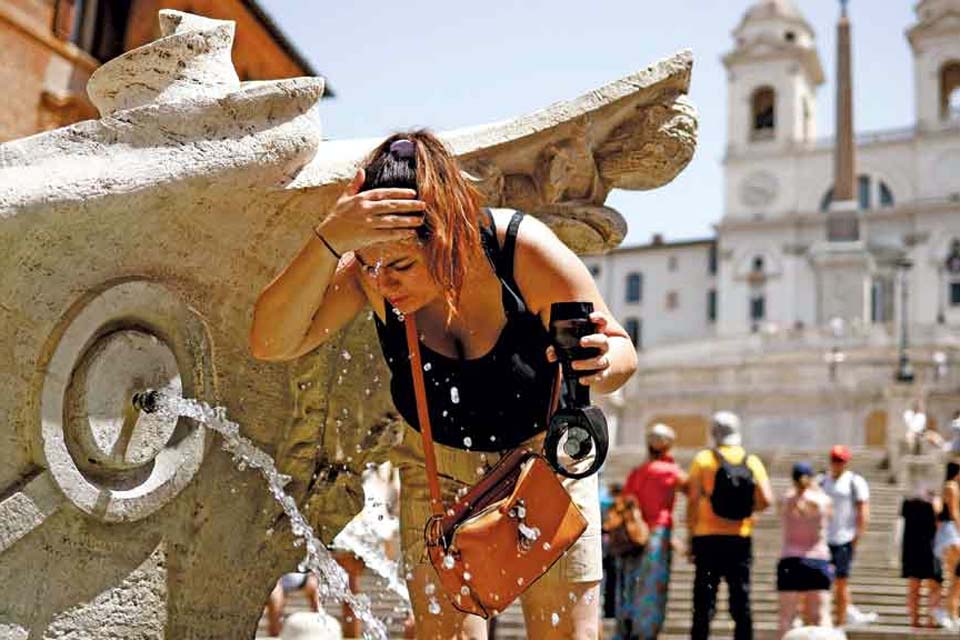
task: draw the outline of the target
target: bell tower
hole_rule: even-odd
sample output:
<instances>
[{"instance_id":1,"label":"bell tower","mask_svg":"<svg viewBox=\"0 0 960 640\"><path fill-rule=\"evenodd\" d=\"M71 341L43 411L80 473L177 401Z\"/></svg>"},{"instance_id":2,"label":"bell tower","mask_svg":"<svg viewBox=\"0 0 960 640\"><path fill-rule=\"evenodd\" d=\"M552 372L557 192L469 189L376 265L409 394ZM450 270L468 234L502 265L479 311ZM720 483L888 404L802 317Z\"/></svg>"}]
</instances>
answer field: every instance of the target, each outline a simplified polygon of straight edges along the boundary
<instances>
[{"instance_id":1,"label":"bell tower","mask_svg":"<svg viewBox=\"0 0 960 640\"><path fill-rule=\"evenodd\" d=\"M918 129L929 131L960 125L960 0L923 0L916 5L917 23L907 31L907 36L913 51L915 84L915 100Z\"/></svg>"},{"instance_id":2,"label":"bell tower","mask_svg":"<svg viewBox=\"0 0 960 640\"><path fill-rule=\"evenodd\" d=\"M811 142L815 139L815 90L825 79L816 49L813 30L790 0L758 0L746 13L734 31L735 48L722 58L728 73L728 152L735 154L748 152L758 148L784 147Z\"/></svg>"}]
</instances>

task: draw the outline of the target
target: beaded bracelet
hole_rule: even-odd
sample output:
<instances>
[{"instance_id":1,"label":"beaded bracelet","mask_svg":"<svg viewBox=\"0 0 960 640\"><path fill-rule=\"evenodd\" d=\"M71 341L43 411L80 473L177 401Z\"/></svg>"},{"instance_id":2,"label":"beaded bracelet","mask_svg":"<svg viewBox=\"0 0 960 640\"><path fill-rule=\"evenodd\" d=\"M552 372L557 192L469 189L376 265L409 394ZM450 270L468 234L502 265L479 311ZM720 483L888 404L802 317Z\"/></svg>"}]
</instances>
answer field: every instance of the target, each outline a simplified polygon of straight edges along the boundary
<instances>
[{"instance_id":1,"label":"beaded bracelet","mask_svg":"<svg viewBox=\"0 0 960 640\"><path fill-rule=\"evenodd\" d=\"M332 246L319 231L317 227L313 228L314 233L317 237L335 257L339 260L342 258L342 255L335 250Z\"/></svg>"}]
</instances>

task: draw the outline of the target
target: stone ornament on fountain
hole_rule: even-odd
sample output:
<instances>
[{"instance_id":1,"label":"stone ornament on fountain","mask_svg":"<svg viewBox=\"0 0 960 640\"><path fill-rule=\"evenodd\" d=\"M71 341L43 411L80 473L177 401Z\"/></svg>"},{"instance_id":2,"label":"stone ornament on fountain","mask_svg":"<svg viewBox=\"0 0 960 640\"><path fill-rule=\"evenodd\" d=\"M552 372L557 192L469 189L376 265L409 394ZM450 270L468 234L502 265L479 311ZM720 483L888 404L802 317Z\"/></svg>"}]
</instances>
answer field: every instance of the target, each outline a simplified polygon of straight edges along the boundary
<instances>
[{"instance_id":1,"label":"stone ornament on fountain","mask_svg":"<svg viewBox=\"0 0 960 640\"><path fill-rule=\"evenodd\" d=\"M400 433L370 316L361 315L319 349L291 363L254 361L247 350L251 308L261 288L302 244L378 139L323 140L316 107L324 88L320 77L241 83L230 61L234 24L166 10L160 13L161 38L102 65L87 88L102 117L0 145L0 416L0 583L26 586L5 592L0 629L32 638L68 628L78 636L226 638L253 636L265 597L282 567L293 567L302 557L287 523L258 476L242 470L193 421L136 413L131 396L144 388L167 388L225 410L292 481L286 486L319 536L328 542L363 505L360 474L368 462L383 462ZM625 218L604 203L611 188L651 189L671 181L689 162L696 144L696 112L686 99L693 56L685 51L580 96L513 119L440 134L493 206L521 208L543 220L576 252L605 252L619 245L626 232Z\"/></svg>"}]
</instances>

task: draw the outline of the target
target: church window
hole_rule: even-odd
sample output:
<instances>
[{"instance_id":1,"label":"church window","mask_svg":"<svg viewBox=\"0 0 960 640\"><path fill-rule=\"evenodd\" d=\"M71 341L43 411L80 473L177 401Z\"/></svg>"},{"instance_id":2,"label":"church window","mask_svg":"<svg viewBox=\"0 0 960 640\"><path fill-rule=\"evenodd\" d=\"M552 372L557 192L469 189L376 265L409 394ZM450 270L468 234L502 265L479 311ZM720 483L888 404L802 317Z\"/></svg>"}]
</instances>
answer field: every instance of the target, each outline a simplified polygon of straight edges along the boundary
<instances>
[{"instance_id":1,"label":"church window","mask_svg":"<svg viewBox=\"0 0 960 640\"><path fill-rule=\"evenodd\" d=\"M758 328L758 323L762 322L766 316L766 312L765 295L760 292L755 292L751 294L749 302L749 314L751 322L751 330L755 332Z\"/></svg>"},{"instance_id":2,"label":"church window","mask_svg":"<svg viewBox=\"0 0 960 640\"><path fill-rule=\"evenodd\" d=\"M715 243L711 243L709 247L708 254L708 273L711 275L715 275L717 272L718 263L717 246Z\"/></svg>"},{"instance_id":3,"label":"church window","mask_svg":"<svg viewBox=\"0 0 960 640\"><path fill-rule=\"evenodd\" d=\"M754 256L751 267L751 271L755 273L762 273L764 270L764 258L761 256Z\"/></svg>"},{"instance_id":4,"label":"church window","mask_svg":"<svg viewBox=\"0 0 960 640\"><path fill-rule=\"evenodd\" d=\"M951 306L960 306L960 281L950 282L950 302Z\"/></svg>"},{"instance_id":5,"label":"church window","mask_svg":"<svg viewBox=\"0 0 960 640\"><path fill-rule=\"evenodd\" d=\"M642 299L642 273L634 272L628 274L626 278L626 302L631 303L639 303Z\"/></svg>"},{"instance_id":6,"label":"church window","mask_svg":"<svg viewBox=\"0 0 960 640\"><path fill-rule=\"evenodd\" d=\"M633 317L627 317L624 322L624 327L636 349L639 350L642 348L642 322L640 319Z\"/></svg>"},{"instance_id":7,"label":"church window","mask_svg":"<svg viewBox=\"0 0 960 640\"><path fill-rule=\"evenodd\" d=\"M951 306L960 306L960 240L954 238L951 243L949 253L944 264L944 268L949 279L948 288L949 299Z\"/></svg>"},{"instance_id":8,"label":"church window","mask_svg":"<svg viewBox=\"0 0 960 640\"><path fill-rule=\"evenodd\" d=\"M879 202L879 207L892 207L895 203L894 195L888 185L883 181L866 174L858 175L857 186L857 197L858 205L861 210L870 210L875 200ZM828 212L834 200L834 189L832 185L824 194L820 203L820 212Z\"/></svg>"},{"instance_id":9,"label":"church window","mask_svg":"<svg viewBox=\"0 0 960 640\"><path fill-rule=\"evenodd\" d=\"M668 256L668 270L672 272L677 271L678 267L678 260L677 256Z\"/></svg>"},{"instance_id":10,"label":"church window","mask_svg":"<svg viewBox=\"0 0 960 640\"><path fill-rule=\"evenodd\" d=\"M773 139L776 121L775 114L775 93L772 87L766 86L754 91L751 100L751 139L756 140Z\"/></svg>"},{"instance_id":11,"label":"church window","mask_svg":"<svg viewBox=\"0 0 960 640\"><path fill-rule=\"evenodd\" d=\"M711 324L715 323L717 318L717 293L716 289L709 289L707 293L707 321Z\"/></svg>"},{"instance_id":12,"label":"church window","mask_svg":"<svg viewBox=\"0 0 960 640\"><path fill-rule=\"evenodd\" d=\"M796 41L796 33L793 31L787 31L784 35L785 41L789 42L791 43Z\"/></svg>"},{"instance_id":13,"label":"church window","mask_svg":"<svg viewBox=\"0 0 960 640\"><path fill-rule=\"evenodd\" d=\"M874 278L871 284L871 322L879 324L892 321L893 317L894 285L892 278L881 276Z\"/></svg>"},{"instance_id":14,"label":"church window","mask_svg":"<svg viewBox=\"0 0 960 640\"><path fill-rule=\"evenodd\" d=\"M879 200L881 208L890 207L894 206L895 202L892 192L886 183L880 180L879 185Z\"/></svg>"},{"instance_id":15,"label":"church window","mask_svg":"<svg viewBox=\"0 0 960 640\"><path fill-rule=\"evenodd\" d=\"M871 180L869 176L865 175L860 175L858 178L858 202L861 210L867 210L871 209L872 200L871 197Z\"/></svg>"},{"instance_id":16,"label":"church window","mask_svg":"<svg viewBox=\"0 0 960 640\"><path fill-rule=\"evenodd\" d=\"M831 186L825 193L821 200L820 207L820 211L824 212L828 211L831 205L833 200L834 188Z\"/></svg>"},{"instance_id":17,"label":"church window","mask_svg":"<svg viewBox=\"0 0 960 640\"><path fill-rule=\"evenodd\" d=\"M941 119L946 120L960 120L960 61L954 60L942 65L940 73L940 103Z\"/></svg>"}]
</instances>

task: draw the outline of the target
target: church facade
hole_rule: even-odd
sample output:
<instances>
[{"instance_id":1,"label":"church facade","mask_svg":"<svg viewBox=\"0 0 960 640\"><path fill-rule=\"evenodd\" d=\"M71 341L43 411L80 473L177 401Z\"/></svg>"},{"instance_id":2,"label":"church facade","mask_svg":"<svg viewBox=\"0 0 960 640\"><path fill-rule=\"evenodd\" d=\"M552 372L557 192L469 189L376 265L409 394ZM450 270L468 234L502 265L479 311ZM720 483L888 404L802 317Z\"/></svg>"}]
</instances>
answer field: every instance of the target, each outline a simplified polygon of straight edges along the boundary
<instances>
[{"instance_id":1,"label":"church facade","mask_svg":"<svg viewBox=\"0 0 960 640\"><path fill-rule=\"evenodd\" d=\"M902 407L921 404L941 427L960 406L960 168L960 0L924 0L916 6L916 24L905 26L914 59L916 122L908 128L853 135L848 22L844 15L838 27L837 137L826 140L816 138L816 89L826 81L812 28L789 0L760 0L748 10L734 31L733 48L723 58L728 80L727 147L724 159L725 202L716 237L690 243L653 243L586 260L616 315L641 344L641 373L611 405L620 423L618 442L640 444L645 426L663 420L677 427L682 445L704 444L709 416L714 410L731 409L744 416L746 442L755 448L819 448L835 442L885 447L895 435ZM651 295L637 297L637 280Z\"/></svg>"}]
</instances>

